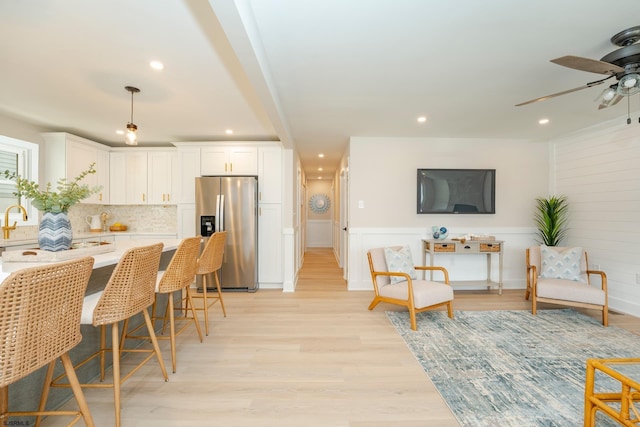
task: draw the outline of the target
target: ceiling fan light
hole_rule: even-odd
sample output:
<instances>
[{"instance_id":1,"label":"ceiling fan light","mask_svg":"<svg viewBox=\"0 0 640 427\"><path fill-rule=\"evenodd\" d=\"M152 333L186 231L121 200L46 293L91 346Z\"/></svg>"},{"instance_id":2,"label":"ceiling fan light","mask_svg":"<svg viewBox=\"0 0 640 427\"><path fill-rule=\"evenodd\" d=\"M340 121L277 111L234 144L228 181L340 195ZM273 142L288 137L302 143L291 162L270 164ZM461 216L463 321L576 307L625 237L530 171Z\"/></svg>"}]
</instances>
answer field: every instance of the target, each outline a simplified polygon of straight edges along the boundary
<instances>
[{"instance_id":1,"label":"ceiling fan light","mask_svg":"<svg viewBox=\"0 0 640 427\"><path fill-rule=\"evenodd\" d=\"M607 102L612 100L616 93L615 89L611 88L607 88L609 89L606 89L602 97L604 101L608 101Z\"/></svg>"},{"instance_id":2,"label":"ceiling fan light","mask_svg":"<svg viewBox=\"0 0 640 427\"><path fill-rule=\"evenodd\" d=\"M624 76L620 78L617 91L619 95L628 96L633 95L640 92L640 74L635 73L631 73Z\"/></svg>"}]
</instances>

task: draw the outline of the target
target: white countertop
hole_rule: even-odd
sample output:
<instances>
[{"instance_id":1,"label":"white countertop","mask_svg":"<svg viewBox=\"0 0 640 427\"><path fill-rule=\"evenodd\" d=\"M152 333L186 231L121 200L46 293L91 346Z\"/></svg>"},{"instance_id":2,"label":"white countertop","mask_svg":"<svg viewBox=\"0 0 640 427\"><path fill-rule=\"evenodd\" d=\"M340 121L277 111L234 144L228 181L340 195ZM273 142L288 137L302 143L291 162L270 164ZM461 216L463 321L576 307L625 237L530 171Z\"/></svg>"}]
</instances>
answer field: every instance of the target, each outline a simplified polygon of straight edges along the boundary
<instances>
[{"instance_id":1,"label":"white countertop","mask_svg":"<svg viewBox=\"0 0 640 427\"><path fill-rule=\"evenodd\" d=\"M149 245L160 242L164 244L163 252L175 249L179 246L181 239L151 239L137 238L135 239L120 241L113 243L116 248L114 251L93 255L94 261L94 269L105 266L116 264L127 250L134 247ZM28 262L5 262L0 264L0 270L4 273L8 273L22 269L42 265L48 263ZM23 244L29 244L25 240Z\"/></svg>"},{"instance_id":2,"label":"white countertop","mask_svg":"<svg viewBox=\"0 0 640 427\"><path fill-rule=\"evenodd\" d=\"M95 232L73 233L73 241L94 238L107 238L120 235L121 236L133 236L137 238L145 239L148 236L157 238L159 236L165 235L169 236L171 235L175 236L177 233L150 232L140 232L127 230L129 231L117 232ZM0 239L0 248L4 247L9 248L15 246L38 244L37 237L31 238L22 238Z\"/></svg>"}]
</instances>

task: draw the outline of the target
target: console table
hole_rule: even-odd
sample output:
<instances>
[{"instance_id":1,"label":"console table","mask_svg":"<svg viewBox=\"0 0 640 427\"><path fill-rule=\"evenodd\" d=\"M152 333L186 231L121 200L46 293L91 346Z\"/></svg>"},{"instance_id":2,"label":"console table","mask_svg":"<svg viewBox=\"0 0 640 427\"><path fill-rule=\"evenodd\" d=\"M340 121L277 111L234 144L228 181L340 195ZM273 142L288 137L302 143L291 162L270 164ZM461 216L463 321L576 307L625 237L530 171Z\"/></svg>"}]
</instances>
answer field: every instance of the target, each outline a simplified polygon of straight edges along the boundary
<instances>
[{"instance_id":1,"label":"console table","mask_svg":"<svg viewBox=\"0 0 640 427\"><path fill-rule=\"evenodd\" d=\"M427 254L429 254L429 265L434 267L434 260L435 254L443 254L456 255L465 254L486 255L487 267L487 276L486 281L487 285L487 289L490 289L492 284L497 284L500 296L502 293L503 284L502 280L503 260L503 250L504 242L496 240L495 241L483 240L470 240L465 242L450 240L437 240L432 239L428 240L423 240L423 263L427 266ZM499 278L497 283L491 281L491 255L498 255L499 259ZM433 280L433 272L430 272L430 279Z\"/></svg>"}]
</instances>

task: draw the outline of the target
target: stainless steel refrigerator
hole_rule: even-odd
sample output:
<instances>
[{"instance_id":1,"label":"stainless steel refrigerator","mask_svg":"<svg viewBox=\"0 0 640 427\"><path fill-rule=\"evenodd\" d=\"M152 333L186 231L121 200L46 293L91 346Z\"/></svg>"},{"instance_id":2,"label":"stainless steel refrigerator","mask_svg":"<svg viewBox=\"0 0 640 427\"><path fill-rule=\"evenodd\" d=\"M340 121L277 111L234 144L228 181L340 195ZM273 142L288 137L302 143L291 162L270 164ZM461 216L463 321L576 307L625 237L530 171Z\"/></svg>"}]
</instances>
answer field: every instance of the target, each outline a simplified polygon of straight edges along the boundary
<instances>
[{"instance_id":1,"label":"stainless steel refrigerator","mask_svg":"<svg viewBox=\"0 0 640 427\"><path fill-rule=\"evenodd\" d=\"M220 283L223 290L247 291L252 292L258 289L257 261L257 177L253 176L221 177L217 175L195 178L196 206L196 228L204 238L204 245L208 240L209 236L218 231L227 231L227 236L222 268L219 272ZM215 286L215 280L212 276L207 278L207 286ZM197 287L202 288L201 281Z\"/></svg>"}]
</instances>

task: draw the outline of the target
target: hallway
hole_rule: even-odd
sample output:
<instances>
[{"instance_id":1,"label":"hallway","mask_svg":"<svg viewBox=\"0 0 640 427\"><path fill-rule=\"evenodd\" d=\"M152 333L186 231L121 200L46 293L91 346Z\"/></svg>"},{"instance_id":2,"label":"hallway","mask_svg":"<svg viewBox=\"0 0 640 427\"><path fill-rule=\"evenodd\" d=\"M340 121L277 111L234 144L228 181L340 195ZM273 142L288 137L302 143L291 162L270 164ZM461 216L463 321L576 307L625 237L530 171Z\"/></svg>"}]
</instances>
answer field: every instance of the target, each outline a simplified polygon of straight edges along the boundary
<instances>
[{"instance_id":1,"label":"hallway","mask_svg":"<svg viewBox=\"0 0 640 427\"><path fill-rule=\"evenodd\" d=\"M318 290L331 291L346 291L347 287L346 282L343 278L343 269L339 267L332 248L308 248L305 253L303 265L299 273L296 292L301 292Z\"/></svg>"}]
</instances>

